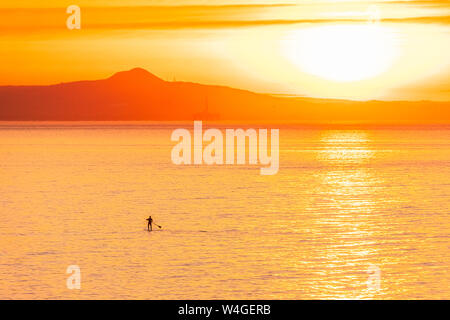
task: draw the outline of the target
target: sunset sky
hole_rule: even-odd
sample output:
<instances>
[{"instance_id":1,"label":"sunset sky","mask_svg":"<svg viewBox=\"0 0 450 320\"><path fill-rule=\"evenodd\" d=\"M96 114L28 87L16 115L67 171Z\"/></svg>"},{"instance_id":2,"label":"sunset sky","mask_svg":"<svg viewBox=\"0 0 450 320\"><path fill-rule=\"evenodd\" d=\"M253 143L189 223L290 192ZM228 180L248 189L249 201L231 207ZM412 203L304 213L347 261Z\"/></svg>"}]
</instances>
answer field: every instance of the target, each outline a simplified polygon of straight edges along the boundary
<instances>
[{"instance_id":1,"label":"sunset sky","mask_svg":"<svg viewBox=\"0 0 450 320\"><path fill-rule=\"evenodd\" d=\"M37 1L21 1L3 0L0 5L0 58L0 85L49 84L72 81L105 78L118 71L141 67L164 79L224 85L258 92L327 98L403 100L450 100L450 1L328 1L324 0L302 1L165 0L130 0L126 1L100 0L50 1L41 2L37 8ZM66 29L67 5L75 4L81 7L81 30Z\"/></svg>"}]
</instances>

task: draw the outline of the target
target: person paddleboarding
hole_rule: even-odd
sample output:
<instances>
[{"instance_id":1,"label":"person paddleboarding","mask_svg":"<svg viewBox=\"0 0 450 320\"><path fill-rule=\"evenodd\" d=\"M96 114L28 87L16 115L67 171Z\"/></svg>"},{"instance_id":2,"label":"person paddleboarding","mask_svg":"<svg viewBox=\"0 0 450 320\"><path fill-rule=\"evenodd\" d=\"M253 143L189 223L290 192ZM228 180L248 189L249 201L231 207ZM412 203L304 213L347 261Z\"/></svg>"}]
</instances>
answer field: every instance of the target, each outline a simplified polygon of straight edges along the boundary
<instances>
[{"instance_id":1,"label":"person paddleboarding","mask_svg":"<svg viewBox=\"0 0 450 320\"><path fill-rule=\"evenodd\" d=\"M151 216L150 215L148 219L146 219L148 222L148 231L152 231L152 224L153 220Z\"/></svg>"},{"instance_id":2,"label":"person paddleboarding","mask_svg":"<svg viewBox=\"0 0 450 320\"><path fill-rule=\"evenodd\" d=\"M153 220L151 216L150 215L148 219L146 219L148 222L148 231L152 231L152 224L156 225L157 227L161 229L162 227L159 225L153 222Z\"/></svg>"}]
</instances>

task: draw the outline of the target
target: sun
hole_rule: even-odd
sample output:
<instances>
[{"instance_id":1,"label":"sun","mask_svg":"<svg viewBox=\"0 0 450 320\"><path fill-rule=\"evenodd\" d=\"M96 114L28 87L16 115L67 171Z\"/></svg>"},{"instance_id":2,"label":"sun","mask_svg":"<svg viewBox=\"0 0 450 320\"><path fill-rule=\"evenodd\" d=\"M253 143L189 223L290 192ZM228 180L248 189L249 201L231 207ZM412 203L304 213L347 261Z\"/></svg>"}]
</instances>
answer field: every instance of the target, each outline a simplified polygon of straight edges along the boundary
<instances>
[{"instance_id":1,"label":"sun","mask_svg":"<svg viewBox=\"0 0 450 320\"><path fill-rule=\"evenodd\" d=\"M352 82L372 78L389 70L398 55L396 47L395 33L389 28L374 24L353 25L327 25L296 30L291 32L282 42L282 51L285 57L303 72L325 79L337 82Z\"/></svg>"}]
</instances>

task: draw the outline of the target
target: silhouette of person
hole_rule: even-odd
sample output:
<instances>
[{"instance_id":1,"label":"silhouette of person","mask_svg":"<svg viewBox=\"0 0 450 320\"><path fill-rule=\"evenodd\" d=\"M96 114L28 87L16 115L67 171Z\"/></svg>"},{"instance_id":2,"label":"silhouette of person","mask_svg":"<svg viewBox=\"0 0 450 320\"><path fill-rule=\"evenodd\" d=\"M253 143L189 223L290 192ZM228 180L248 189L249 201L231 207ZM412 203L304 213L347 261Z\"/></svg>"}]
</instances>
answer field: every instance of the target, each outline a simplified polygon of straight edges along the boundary
<instances>
[{"instance_id":1,"label":"silhouette of person","mask_svg":"<svg viewBox=\"0 0 450 320\"><path fill-rule=\"evenodd\" d=\"M152 224L153 220L151 216L150 215L148 219L146 219L148 222L148 231L152 231Z\"/></svg>"}]
</instances>

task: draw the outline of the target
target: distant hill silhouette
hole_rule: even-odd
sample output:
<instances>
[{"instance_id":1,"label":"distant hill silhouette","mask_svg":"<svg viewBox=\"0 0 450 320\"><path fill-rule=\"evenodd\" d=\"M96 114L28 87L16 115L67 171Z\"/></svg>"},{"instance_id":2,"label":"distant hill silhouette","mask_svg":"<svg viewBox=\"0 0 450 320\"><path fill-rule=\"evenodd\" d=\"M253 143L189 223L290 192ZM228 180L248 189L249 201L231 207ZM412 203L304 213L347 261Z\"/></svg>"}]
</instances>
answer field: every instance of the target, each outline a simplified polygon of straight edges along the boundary
<instances>
[{"instance_id":1,"label":"distant hill silhouette","mask_svg":"<svg viewBox=\"0 0 450 320\"><path fill-rule=\"evenodd\" d=\"M450 102L394 102L376 101L362 102L306 98L279 97L220 86L205 85L185 82L166 82L140 67L131 70L117 73L107 79L91 81L81 81L45 86L0 86L0 120L15 120L19 121L34 120L82 121L87 120L209 120L209 118L224 120L267 121L285 121L303 123L333 123L337 122L380 123L450 123Z\"/></svg>"}]
</instances>

